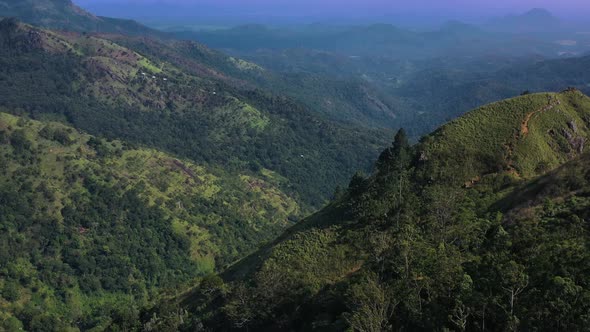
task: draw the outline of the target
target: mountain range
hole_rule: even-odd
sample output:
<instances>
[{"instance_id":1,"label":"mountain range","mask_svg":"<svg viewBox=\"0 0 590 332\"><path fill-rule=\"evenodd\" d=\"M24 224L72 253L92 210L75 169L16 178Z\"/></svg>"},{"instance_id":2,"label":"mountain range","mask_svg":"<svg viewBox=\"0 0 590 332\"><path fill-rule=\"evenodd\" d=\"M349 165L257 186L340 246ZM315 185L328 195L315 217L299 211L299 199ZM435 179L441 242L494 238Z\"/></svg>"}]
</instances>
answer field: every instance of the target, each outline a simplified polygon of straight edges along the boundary
<instances>
[{"instance_id":1,"label":"mountain range","mask_svg":"<svg viewBox=\"0 0 590 332\"><path fill-rule=\"evenodd\" d=\"M590 323L590 253L589 240L590 172L587 142L590 137L590 99L581 89L588 89L587 57L559 59L479 55L473 60L449 60L445 42L477 40L489 32L453 21L437 31L417 33L382 24L313 34L317 26L294 33L254 26L201 35L206 41L253 47L247 59L222 53L196 41L178 39L182 34L160 33L135 22L94 16L65 0L1 1L0 41L0 331L335 331L442 330L473 331L540 330L584 330ZM386 45L377 55L396 45L426 45L447 55L426 59L408 59L352 54L377 41ZM260 50L273 38L286 43L275 50ZM304 47L292 50L288 44L302 37L309 36ZM525 18L546 19L546 13L534 11Z\"/></svg>"},{"instance_id":2,"label":"mountain range","mask_svg":"<svg viewBox=\"0 0 590 332\"><path fill-rule=\"evenodd\" d=\"M54 30L34 26L9 18L0 21L0 88L2 97L2 215L1 326L6 329L40 330L47 326L58 332L75 325L80 329L108 329L123 318L155 300L158 294L219 270L269 241L301 217L320 206L332 196L334 189L358 169L369 169L371 160L387 140L387 131L361 128L328 120L291 99L264 91L244 80L247 75L265 70L253 64L213 51L198 43L145 36Z\"/></svg>"}]
</instances>

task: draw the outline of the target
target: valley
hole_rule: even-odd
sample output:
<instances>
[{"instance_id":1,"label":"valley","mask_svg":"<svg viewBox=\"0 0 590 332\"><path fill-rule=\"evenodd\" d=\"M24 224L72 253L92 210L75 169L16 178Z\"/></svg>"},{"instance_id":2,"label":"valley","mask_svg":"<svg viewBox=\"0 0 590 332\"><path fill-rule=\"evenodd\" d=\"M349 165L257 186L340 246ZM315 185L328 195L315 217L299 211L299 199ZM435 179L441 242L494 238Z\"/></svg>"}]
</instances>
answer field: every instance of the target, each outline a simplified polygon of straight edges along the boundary
<instances>
[{"instance_id":1,"label":"valley","mask_svg":"<svg viewBox=\"0 0 590 332\"><path fill-rule=\"evenodd\" d=\"M171 25L165 31L139 23L156 10L163 26L183 9L190 22L192 6L95 2L92 9L123 13L114 18L91 13L69 0L0 0L0 331L490 331L584 331L590 324L590 153L590 79L587 35L575 33L584 28L540 8L475 23L448 21L433 27L404 27L389 23L248 24L211 28L206 21ZM196 6L206 14L212 6Z\"/></svg>"}]
</instances>

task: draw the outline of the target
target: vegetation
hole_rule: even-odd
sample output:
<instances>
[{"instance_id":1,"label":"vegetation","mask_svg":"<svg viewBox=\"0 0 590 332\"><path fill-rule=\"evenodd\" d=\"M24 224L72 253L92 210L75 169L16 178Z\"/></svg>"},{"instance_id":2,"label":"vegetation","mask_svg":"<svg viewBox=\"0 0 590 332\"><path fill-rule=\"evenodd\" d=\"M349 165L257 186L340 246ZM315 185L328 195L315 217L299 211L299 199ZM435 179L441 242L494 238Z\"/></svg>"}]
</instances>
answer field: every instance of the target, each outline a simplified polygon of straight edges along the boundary
<instances>
[{"instance_id":1,"label":"vegetation","mask_svg":"<svg viewBox=\"0 0 590 332\"><path fill-rule=\"evenodd\" d=\"M1 95L8 97L2 102L18 115L25 114L36 119L48 119L62 121L95 135L156 148L202 163L238 172L250 170L251 174L260 176L261 169L268 169L287 179L281 183L282 190L294 196L306 209L322 206L337 185L344 184L349 176L359 169L366 169L385 140L385 131L368 130L327 120L287 98L274 96L260 90L237 87L230 76L222 76L223 70L207 66L209 57L204 57L205 64L185 56L183 47L207 53L195 43L177 45L179 51L169 48L175 44L153 40L142 43L132 38L120 43L131 45L133 49L118 44L119 36L113 41L98 36L58 33L34 28L6 20L1 31L0 68ZM230 67L234 66L232 61L222 58L221 62Z\"/></svg>"},{"instance_id":2,"label":"vegetation","mask_svg":"<svg viewBox=\"0 0 590 332\"><path fill-rule=\"evenodd\" d=\"M590 259L589 238L590 156L585 146L590 134L590 99L574 88L558 93L531 93L552 84L587 85L583 67L588 58L571 60L560 75L561 62L540 62L531 67L497 69L504 59L470 73L482 63L444 62L437 71L431 61L404 61L425 44L450 56L465 50L444 47L450 41L490 37L465 25L450 24L435 32L410 32L386 25L346 29L310 37L308 46L319 46L328 38L330 51L361 51L369 57L336 76L329 77L359 58L298 50L271 66L291 68L278 74L254 63L221 54L195 42L171 40L133 22L91 16L67 0L11 1L2 1L2 16L15 16L38 25L81 32L56 32L3 18L0 25L0 331L199 331L203 330L316 331L456 330L460 331L583 330L590 326ZM411 137L483 100L516 95L522 96L485 106L447 124L412 146ZM280 32L250 27L222 32L220 43L265 35L272 41ZM404 124L415 125L398 131L389 147L377 154L389 131L363 129ZM367 44L380 44L386 50L398 50L401 59L375 59ZM370 171L369 161L377 159L369 176L358 170L345 189L338 187L358 169ZM293 221L323 205L331 195L329 205L297 224ZM301 70L311 58L319 74ZM273 42L290 43L294 35L282 36ZM98 34L124 31L128 36ZM248 48L261 45L245 39ZM540 78L531 83L529 72ZM399 43L411 46L399 51Z\"/></svg>"},{"instance_id":3,"label":"vegetation","mask_svg":"<svg viewBox=\"0 0 590 332\"><path fill-rule=\"evenodd\" d=\"M386 25L343 27L316 25L301 27L276 28L253 26L182 33L181 37L194 39L230 52L267 69L264 74L252 74L248 79L258 85L295 98L312 109L333 119L379 128L405 128L413 139L417 139L453 119L480 105L516 96L525 91L537 92L560 91L571 85L589 94L590 77L585 69L590 61L589 56L556 58L557 54L564 51L563 46L556 44L550 34L533 34L525 41L505 32L489 33L486 28L457 22L449 22L436 31L424 32L409 31ZM570 50L575 54L584 54L585 50Z\"/></svg>"},{"instance_id":4,"label":"vegetation","mask_svg":"<svg viewBox=\"0 0 590 332\"><path fill-rule=\"evenodd\" d=\"M258 244L273 239L300 214L299 205L278 188L280 177L268 170L263 170L264 177L230 173L220 169L197 165L154 150L138 149L119 141L108 141L83 134L72 128L53 122L39 122L0 113L0 285L1 327L10 330L14 323L32 331L63 331L72 326L86 331L92 328L108 329L120 319L129 325L138 319L138 308L152 301L160 292L213 272L256 248Z\"/></svg>"},{"instance_id":5,"label":"vegetation","mask_svg":"<svg viewBox=\"0 0 590 332\"><path fill-rule=\"evenodd\" d=\"M588 235L587 211L590 186L587 163L590 157L577 144L589 135L590 99L574 89L558 94L532 94L486 106L450 123L412 147L401 130L392 146L382 153L371 177L354 176L345 195L323 210L298 224L273 243L229 269L223 275L225 282L215 296L207 298L199 287L173 302L194 314L187 326L203 325L218 330L311 330L334 331L431 330L439 329L481 331L530 330L584 330L589 321L587 300L590 296Z\"/></svg>"},{"instance_id":6,"label":"vegetation","mask_svg":"<svg viewBox=\"0 0 590 332\"><path fill-rule=\"evenodd\" d=\"M323 205L334 187L359 168L365 168L384 138L383 132L366 131L322 119L291 100L240 86L229 76L218 75L214 66L244 70L245 63L219 56L194 43L177 44L178 50L168 48L169 42L153 40L142 43L132 38L56 32L32 27L12 19L0 20L0 93L3 97L0 119L0 165L1 253L0 262L0 329L50 330L126 330L139 328L139 309L209 274L217 272L273 238L315 206ZM201 60L181 56L184 46L209 54ZM82 129L97 136L81 134Z\"/></svg>"}]
</instances>

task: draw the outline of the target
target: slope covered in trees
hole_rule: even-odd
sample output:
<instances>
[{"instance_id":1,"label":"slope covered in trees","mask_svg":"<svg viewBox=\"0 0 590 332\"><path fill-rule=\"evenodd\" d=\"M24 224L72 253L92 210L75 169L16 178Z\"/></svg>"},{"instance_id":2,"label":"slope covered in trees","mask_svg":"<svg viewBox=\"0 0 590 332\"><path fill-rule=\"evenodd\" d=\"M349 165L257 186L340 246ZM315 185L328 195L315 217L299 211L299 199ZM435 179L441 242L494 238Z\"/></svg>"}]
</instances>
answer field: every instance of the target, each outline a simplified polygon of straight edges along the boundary
<instances>
[{"instance_id":1,"label":"slope covered in trees","mask_svg":"<svg viewBox=\"0 0 590 332\"><path fill-rule=\"evenodd\" d=\"M4 104L19 114L26 114L34 118L60 120L95 135L123 140L161 149L196 161L234 170L249 169L253 174L267 168L286 178L281 188L309 207L322 205L338 184L342 184L356 169L366 169L385 140L385 132L368 130L327 120L290 99L269 94L243 83L237 73L244 75L257 68L237 59L222 56L196 43L113 36L61 33L39 29L5 19L0 25L0 80Z\"/></svg>"},{"instance_id":2,"label":"slope covered in trees","mask_svg":"<svg viewBox=\"0 0 590 332\"><path fill-rule=\"evenodd\" d=\"M223 275L225 282L208 280L184 296L153 309L160 314L171 308L187 308L193 320L183 326L207 326L220 330L304 330L339 331L348 329L360 331L449 329L477 331L534 330L583 330L589 324L590 264L588 210L590 183L588 159L584 146L590 132L590 99L575 89L561 93L528 95L485 106L449 123L414 146L410 145L402 130L396 137L393 145L382 153L371 176L356 175L351 181L348 190L326 208L296 225L274 242L227 270ZM161 326L175 324L173 319L160 319Z\"/></svg>"},{"instance_id":3,"label":"slope covered in trees","mask_svg":"<svg viewBox=\"0 0 590 332\"><path fill-rule=\"evenodd\" d=\"M261 177L231 172L178 159L156 150L141 149L120 141L109 141L83 134L72 128L53 122L38 122L0 112L0 313L0 328L11 331L22 323L27 331L62 331L73 326L85 330L97 327L105 328L124 319L125 324L133 324L139 307L146 304L161 291L215 271L276 236L300 214L299 204L279 189L280 176L266 169Z\"/></svg>"}]
</instances>

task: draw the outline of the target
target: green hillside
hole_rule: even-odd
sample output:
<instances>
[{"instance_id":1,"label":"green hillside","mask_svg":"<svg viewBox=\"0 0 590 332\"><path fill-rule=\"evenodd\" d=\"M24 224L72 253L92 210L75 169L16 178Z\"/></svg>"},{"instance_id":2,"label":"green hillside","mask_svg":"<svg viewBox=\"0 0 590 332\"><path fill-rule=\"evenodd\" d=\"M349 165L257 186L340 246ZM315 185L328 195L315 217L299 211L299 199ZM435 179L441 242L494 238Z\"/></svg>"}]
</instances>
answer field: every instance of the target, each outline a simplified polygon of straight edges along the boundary
<instances>
[{"instance_id":1,"label":"green hillside","mask_svg":"<svg viewBox=\"0 0 590 332\"><path fill-rule=\"evenodd\" d=\"M440 329L480 331L531 330L583 330L590 321L588 301L590 297L588 203L589 183L588 154L583 152L585 139L589 133L590 99L575 89L561 93L528 95L485 106L450 123L411 147L402 131L397 135L393 145L382 153L371 176L354 175L347 191L326 208L296 225L275 241L227 270L223 275L225 282L208 280L171 303L165 303L151 310L160 314L178 306L187 308L192 321L187 326L204 325L216 330L376 331L391 330L436 330ZM161 319L161 327L179 322L173 319Z\"/></svg>"},{"instance_id":2,"label":"green hillside","mask_svg":"<svg viewBox=\"0 0 590 332\"><path fill-rule=\"evenodd\" d=\"M24 323L27 330L42 331L42 324L52 324L49 330L62 331L70 325L86 330L111 324L117 315L130 315L164 289L172 289L179 284L207 274L256 248L258 244L270 240L289 225L301 213L298 203L278 189L281 178L270 170L262 170L262 177L229 172L179 159L155 150L137 148L119 141L107 141L83 134L72 128L53 122L39 122L0 113L0 295L0 329L17 324L14 317Z\"/></svg>"},{"instance_id":3,"label":"green hillside","mask_svg":"<svg viewBox=\"0 0 590 332\"><path fill-rule=\"evenodd\" d=\"M290 99L274 95L243 84L235 72L250 71L247 63L211 51L199 44L188 42L164 42L151 39L116 36L90 35L57 32L35 28L6 19L0 25L0 83L0 94L6 97L2 103L19 114L26 114L32 118L59 120L98 136L123 140L163 150L196 161L235 171L249 170L254 176L264 169L269 169L288 179L280 187L308 208L322 206L337 185L343 184L357 169L367 169L386 139L387 131L368 130L327 120Z\"/></svg>"},{"instance_id":4,"label":"green hillside","mask_svg":"<svg viewBox=\"0 0 590 332\"><path fill-rule=\"evenodd\" d=\"M571 90L561 93L526 95L485 106L445 125L421 141L420 148L421 158L428 163L429 158L435 161L444 160L450 164L444 166L440 176L447 177L453 173L446 168L462 168L464 174L455 180L471 180L476 177L504 171L512 174L518 178L529 178L541 174L562 164L581 152L588 137L590 121L590 99L577 90ZM436 176L435 172L429 176Z\"/></svg>"}]
</instances>

